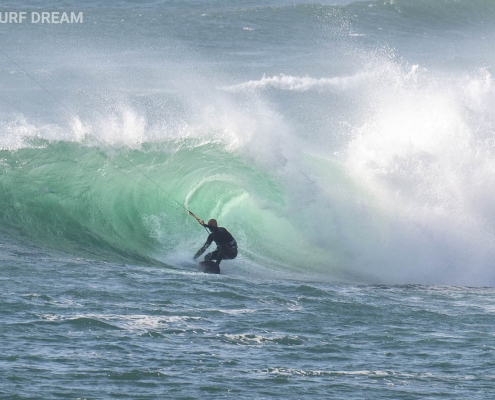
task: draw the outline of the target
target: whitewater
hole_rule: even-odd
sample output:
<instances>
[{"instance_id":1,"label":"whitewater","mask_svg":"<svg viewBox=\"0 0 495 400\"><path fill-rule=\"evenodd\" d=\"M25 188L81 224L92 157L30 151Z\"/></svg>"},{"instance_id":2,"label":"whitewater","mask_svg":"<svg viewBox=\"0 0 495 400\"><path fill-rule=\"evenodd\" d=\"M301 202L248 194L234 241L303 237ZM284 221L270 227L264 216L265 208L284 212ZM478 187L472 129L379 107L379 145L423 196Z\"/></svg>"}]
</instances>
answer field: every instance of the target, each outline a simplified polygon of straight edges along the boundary
<instances>
[{"instance_id":1,"label":"whitewater","mask_svg":"<svg viewBox=\"0 0 495 400\"><path fill-rule=\"evenodd\" d=\"M4 12L84 13L82 24L1 24L0 69L0 284L0 397L5 399L306 398L384 399L443 398L485 399L495 395L493 367L495 291L495 172L493 51L495 6L486 0L364 1L215 1L151 2L89 0L78 2L34 1L6 2ZM219 277L201 273L191 258L206 240L206 232L185 210L205 220L215 218L233 234L239 244L239 257L222 263Z\"/></svg>"}]
</instances>

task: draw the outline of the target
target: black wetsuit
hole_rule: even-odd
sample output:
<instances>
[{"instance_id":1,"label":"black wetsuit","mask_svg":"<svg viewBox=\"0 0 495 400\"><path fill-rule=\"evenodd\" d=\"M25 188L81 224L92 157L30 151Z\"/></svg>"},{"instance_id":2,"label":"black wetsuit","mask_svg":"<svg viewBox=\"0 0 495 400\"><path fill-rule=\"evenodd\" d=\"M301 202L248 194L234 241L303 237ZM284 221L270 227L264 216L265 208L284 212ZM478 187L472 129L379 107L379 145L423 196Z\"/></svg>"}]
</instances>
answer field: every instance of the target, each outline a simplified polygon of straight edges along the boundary
<instances>
[{"instance_id":1,"label":"black wetsuit","mask_svg":"<svg viewBox=\"0 0 495 400\"><path fill-rule=\"evenodd\" d=\"M237 242L229 232L224 227L217 227L210 225L204 225L211 232L202 248L195 254L194 259L195 259L204 253L204 252L214 240L218 248L205 256L205 261L216 260L216 264L219 265L222 259L234 259L237 255Z\"/></svg>"}]
</instances>

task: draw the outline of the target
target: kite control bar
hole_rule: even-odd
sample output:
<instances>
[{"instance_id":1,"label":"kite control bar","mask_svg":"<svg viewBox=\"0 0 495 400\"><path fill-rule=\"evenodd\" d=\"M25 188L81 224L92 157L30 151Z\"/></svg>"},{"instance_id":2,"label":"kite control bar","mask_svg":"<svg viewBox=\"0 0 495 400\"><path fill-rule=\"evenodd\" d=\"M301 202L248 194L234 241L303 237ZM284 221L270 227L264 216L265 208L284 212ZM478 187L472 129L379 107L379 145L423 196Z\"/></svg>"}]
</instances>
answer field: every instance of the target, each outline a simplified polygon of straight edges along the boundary
<instances>
[{"instance_id":1,"label":"kite control bar","mask_svg":"<svg viewBox=\"0 0 495 400\"><path fill-rule=\"evenodd\" d=\"M189 211L187 211L189 215L190 215L197 220L200 224L201 225L205 225L203 220L196 216L195 214L188 210Z\"/></svg>"}]
</instances>

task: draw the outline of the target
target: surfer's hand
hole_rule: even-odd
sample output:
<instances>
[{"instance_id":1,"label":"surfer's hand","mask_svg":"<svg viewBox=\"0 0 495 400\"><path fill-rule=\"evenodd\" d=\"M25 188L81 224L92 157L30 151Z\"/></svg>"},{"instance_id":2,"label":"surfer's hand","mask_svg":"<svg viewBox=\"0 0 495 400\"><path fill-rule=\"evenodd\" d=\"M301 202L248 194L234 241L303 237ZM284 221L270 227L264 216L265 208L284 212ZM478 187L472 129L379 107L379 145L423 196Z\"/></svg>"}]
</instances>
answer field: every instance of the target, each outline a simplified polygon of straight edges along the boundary
<instances>
[{"instance_id":1,"label":"surfer's hand","mask_svg":"<svg viewBox=\"0 0 495 400\"><path fill-rule=\"evenodd\" d=\"M205 226L205 225L204 221L200 219L199 222L200 225Z\"/></svg>"}]
</instances>

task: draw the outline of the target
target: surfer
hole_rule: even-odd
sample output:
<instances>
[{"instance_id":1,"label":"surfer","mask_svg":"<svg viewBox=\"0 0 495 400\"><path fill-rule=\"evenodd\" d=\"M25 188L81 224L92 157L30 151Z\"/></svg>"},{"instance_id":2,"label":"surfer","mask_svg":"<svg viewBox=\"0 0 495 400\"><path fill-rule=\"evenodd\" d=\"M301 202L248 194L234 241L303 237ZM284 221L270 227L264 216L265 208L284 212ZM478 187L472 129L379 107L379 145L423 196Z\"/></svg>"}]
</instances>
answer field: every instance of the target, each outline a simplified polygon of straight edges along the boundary
<instances>
[{"instance_id":1,"label":"surfer","mask_svg":"<svg viewBox=\"0 0 495 400\"><path fill-rule=\"evenodd\" d=\"M238 252L237 249L237 242L229 232L223 227L218 227L217 221L214 219L210 219L206 225L202 220L199 221L201 225L209 229L211 232L202 248L194 255L194 259L195 259L202 255L206 249L210 246L213 241L217 244L217 249L207 254L204 258L205 261L209 261L216 260L217 267L223 259L232 259L236 258Z\"/></svg>"}]
</instances>

